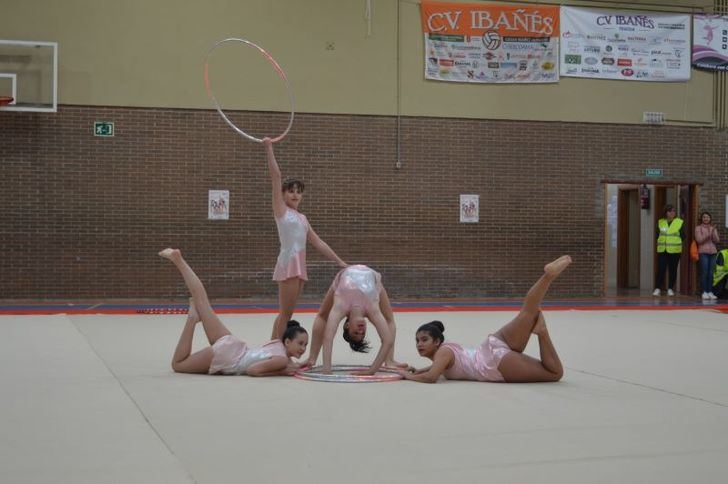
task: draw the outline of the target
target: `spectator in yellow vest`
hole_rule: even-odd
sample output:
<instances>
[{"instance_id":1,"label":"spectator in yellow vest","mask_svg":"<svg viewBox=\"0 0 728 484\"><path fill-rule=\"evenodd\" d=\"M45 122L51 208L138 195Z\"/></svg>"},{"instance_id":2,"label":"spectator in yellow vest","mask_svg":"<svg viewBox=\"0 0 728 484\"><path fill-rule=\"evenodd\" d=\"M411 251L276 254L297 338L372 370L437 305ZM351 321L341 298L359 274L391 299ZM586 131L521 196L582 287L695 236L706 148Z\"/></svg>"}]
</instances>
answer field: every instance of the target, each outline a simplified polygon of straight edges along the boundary
<instances>
[{"instance_id":1,"label":"spectator in yellow vest","mask_svg":"<svg viewBox=\"0 0 728 484\"><path fill-rule=\"evenodd\" d=\"M664 210L665 218L659 219L657 226L657 242L658 264L656 286L652 296L660 296L664 281L666 269L669 269L668 276L668 285L667 296L674 296L674 285L676 281L678 267L683 249L683 244L682 242L685 238L685 232L682 219L676 217L676 210L674 206L670 205L666 205Z\"/></svg>"},{"instance_id":2,"label":"spectator in yellow vest","mask_svg":"<svg viewBox=\"0 0 728 484\"><path fill-rule=\"evenodd\" d=\"M728 281L728 249L724 249L719 252L717 256L715 270L713 278L713 286L712 293L716 295L720 299L724 299L728 298L728 290L726 290L726 284Z\"/></svg>"}]
</instances>

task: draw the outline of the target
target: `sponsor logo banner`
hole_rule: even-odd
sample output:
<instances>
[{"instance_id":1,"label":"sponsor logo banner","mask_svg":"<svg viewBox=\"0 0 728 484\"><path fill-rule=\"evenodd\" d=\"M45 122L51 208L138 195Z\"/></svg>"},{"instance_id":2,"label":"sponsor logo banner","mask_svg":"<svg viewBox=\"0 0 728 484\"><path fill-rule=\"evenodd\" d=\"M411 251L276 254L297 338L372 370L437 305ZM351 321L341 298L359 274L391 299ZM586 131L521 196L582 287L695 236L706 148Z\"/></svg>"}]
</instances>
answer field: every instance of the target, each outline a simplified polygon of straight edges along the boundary
<instances>
[{"instance_id":1,"label":"sponsor logo banner","mask_svg":"<svg viewBox=\"0 0 728 484\"><path fill-rule=\"evenodd\" d=\"M440 2L421 2L421 20L425 43L425 79L473 83L543 83L558 82L559 36L559 6L539 6L444 3ZM468 52L468 59L479 59L483 62L454 62L462 52Z\"/></svg>"},{"instance_id":2,"label":"sponsor logo banner","mask_svg":"<svg viewBox=\"0 0 728 484\"><path fill-rule=\"evenodd\" d=\"M692 65L697 68L706 70L719 71L724 71L728 70L728 16L714 15L696 15L693 16L693 26ZM668 69L672 69L670 63L667 64Z\"/></svg>"},{"instance_id":3,"label":"sponsor logo banner","mask_svg":"<svg viewBox=\"0 0 728 484\"><path fill-rule=\"evenodd\" d=\"M686 14L678 14L608 10L573 7L561 7L561 38L569 50L560 54L560 69L563 76L642 81L688 81L690 77L690 66L686 59L691 37L691 17ZM615 68L596 68L597 65L619 67ZM581 63L574 62L581 55Z\"/></svg>"}]
</instances>

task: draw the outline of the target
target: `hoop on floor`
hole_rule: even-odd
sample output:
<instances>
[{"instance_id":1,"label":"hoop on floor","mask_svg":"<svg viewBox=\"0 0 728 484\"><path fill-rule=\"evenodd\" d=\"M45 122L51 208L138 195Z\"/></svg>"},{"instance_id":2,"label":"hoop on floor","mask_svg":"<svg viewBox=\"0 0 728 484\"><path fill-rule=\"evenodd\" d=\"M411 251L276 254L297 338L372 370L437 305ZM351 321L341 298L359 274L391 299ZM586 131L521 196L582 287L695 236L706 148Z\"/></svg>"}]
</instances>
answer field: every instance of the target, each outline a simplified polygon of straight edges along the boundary
<instances>
[{"instance_id":1,"label":"hoop on floor","mask_svg":"<svg viewBox=\"0 0 728 484\"><path fill-rule=\"evenodd\" d=\"M394 370L382 367L375 375L354 375L348 372L367 370L369 366L345 365L332 365L332 374L328 375L321 373L322 366L318 366L302 371L297 372L294 376L299 379L317 381L348 383L362 383L381 382L401 380L402 376Z\"/></svg>"},{"instance_id":2,"label":"hoop on floor","mask_svg":"<svg viewBox=\"0 0 728 484\"><path fill-rule=\"evenodd\" d=\"M221 45L228 42L238 42L256 49L270 62L284 83L288 94L289 102L291 111L288 125L283 133L272 139L273 143L282 140L288 133L291 129L294 117L294 100L292 91L289 83L284 71L271 55L258 45L245 39L239 38L229 38L218 41L207 53L204 62L204 78L206 91L216 109L226 123L240 135L254 142L262 143L262 139L248 134L234 124L223 111L210 86L208 71L208 63L210 55Z\"/></svg>"}]
</instances>

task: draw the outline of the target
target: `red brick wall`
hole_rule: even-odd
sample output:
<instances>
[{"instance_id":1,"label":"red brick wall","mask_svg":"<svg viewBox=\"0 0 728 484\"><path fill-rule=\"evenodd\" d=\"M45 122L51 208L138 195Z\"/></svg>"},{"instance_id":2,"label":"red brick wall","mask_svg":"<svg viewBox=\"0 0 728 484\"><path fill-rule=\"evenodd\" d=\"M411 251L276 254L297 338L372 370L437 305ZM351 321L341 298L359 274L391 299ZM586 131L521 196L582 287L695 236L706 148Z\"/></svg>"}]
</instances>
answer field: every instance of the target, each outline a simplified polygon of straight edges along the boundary
<instances>
[{"instance_id":1,"label":"red brick wall","mask_svg":"<svg viewBox=\"0 0 728 484\"><path fill-rule=\"evenodd\" d=\"M726 134L707 128L421 118L401 119L401 169L396 169L396 121L394 117L299 114L287 139L275 147L284 176L298 176L307 183L302 209L319 235L347 261L366 263L380 271L392 297L452 297L522 295L540 273L544 262L568 252L577 262L552 288L552 295L600 295L604 278L604 179L643 179L645 168L663 168L666 180L703 182L702 205L712 211L721 228L724 224L724 196L728 191ZM239 138L211 111L61 106L56 114L0 112L0 238L0 298L151 298L184 296L184 286L172 266L155 255L164 246L180 247L214 297L274 297L278 288L270 279L279 247L270 204L270 189L262 146ZM310 248L307 299L323 294L337 268ZM207 190L230 189L231 220L207 221ZM267 113L240 113L236 119L259 132L280 132L287 116ZM480 224L459 224L458 199L460 193L480 194ZM115 121L116 137L94 138L91 127L96 120Z\"/></svg>"}]
</instances>

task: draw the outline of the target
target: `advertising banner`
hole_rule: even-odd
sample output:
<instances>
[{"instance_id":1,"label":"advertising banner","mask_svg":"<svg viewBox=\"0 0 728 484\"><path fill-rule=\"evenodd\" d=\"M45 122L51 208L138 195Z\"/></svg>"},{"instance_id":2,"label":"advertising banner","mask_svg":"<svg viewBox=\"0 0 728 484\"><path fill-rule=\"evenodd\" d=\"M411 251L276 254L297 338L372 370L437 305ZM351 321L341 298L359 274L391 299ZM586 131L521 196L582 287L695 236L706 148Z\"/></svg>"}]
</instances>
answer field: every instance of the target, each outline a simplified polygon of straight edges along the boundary
<instances>
[{"instance_id":1,"label":"advertising banner","mask_svg":"<svg viewBox=\"0 0 728 484\"><path fill-rule=\"evenodd\" d=\"M559 38L559 6L521 6L427 2L421 2L421 18L425 44L425 79L473 83L546 83L558 81Z\"/></svg>"},{"instance_id":2,"label":"advertising banner","mask_svg":"<svg viewBox=\"0 0 728 484\"><path fill-rule=\"evenodd\" d=\"M686 81L690 79L690 15L643 12L628 12L570 7L561 7L561 47L560 76L645 81Z\"/></svg>"},{"instance_id":3,"label":"advertising banner","mask_svg":"<svg viewBox=\"0 0 728 484\"><path fill-rule=\"evenodd\" d=\"M717 71L724 71L728 70L728 16L702 14L693 16L693 32L692 65L697 68L701 69Z\"/></svg>"}]
</instances>

